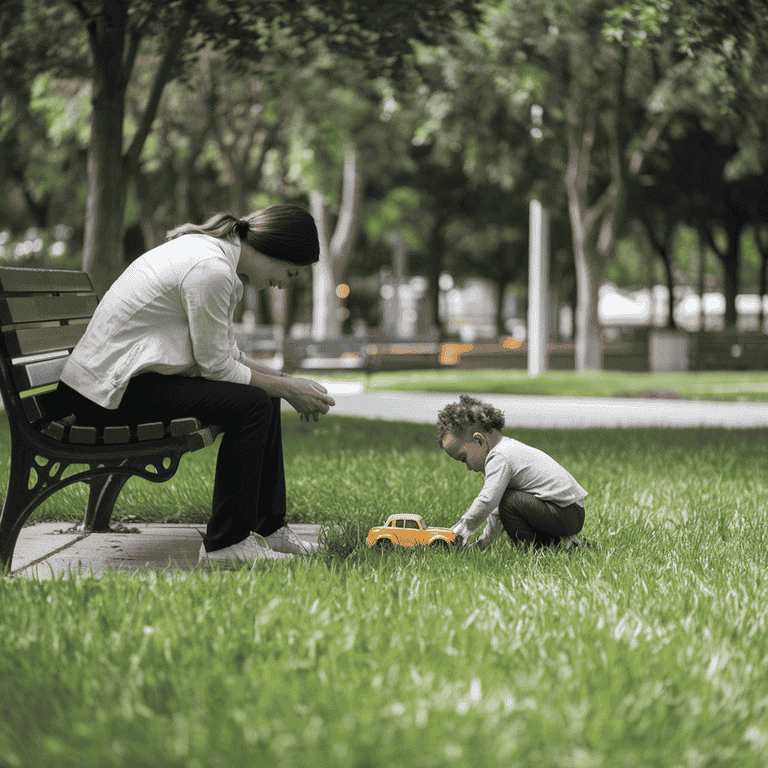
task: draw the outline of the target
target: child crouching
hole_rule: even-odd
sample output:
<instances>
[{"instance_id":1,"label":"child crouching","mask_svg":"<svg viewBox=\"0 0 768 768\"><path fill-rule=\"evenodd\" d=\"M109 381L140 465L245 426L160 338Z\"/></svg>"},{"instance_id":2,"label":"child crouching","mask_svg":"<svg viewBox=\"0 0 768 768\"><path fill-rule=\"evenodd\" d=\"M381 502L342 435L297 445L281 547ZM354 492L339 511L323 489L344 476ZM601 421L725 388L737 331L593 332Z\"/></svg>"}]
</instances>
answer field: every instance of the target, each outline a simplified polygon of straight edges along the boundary
<instances>
[{"instance_id":1,"label":"child crouching","mask_svg":"<svg viewBox=\"0 0 768 768\"><path fill-rule=\"evenodd\" d=\"M468 470L484 473L485 477L483 488L468 510L452 528L459 546L465 545L484 520L488 520L484 532L471 546L486 548L504 528L512 544L526 544L538 547L562 543L566 549L583 543L577 535L583 527L585 514L584 499L588 494L568 471L543 451L502 435L500 430L504 427L504 415L492 406L463 394L459 402L447 406L438 414L438 442L451 458L465 463Z\"/></svg>"}]
</instances>

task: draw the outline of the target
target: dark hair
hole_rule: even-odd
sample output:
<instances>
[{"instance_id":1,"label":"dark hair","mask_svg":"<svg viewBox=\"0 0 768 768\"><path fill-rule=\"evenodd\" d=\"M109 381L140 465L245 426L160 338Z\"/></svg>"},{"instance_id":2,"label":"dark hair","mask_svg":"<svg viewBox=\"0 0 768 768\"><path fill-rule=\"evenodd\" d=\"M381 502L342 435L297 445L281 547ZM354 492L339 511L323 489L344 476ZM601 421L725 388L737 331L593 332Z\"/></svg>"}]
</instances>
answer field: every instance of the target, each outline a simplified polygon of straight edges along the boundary
<instances>
[{"instance_id":1,"label":"dark hair","mask_svg":"<svg viewBox=\"0 0 768 768\"><path fill-rule=\"evenodd\" d=\"M502 412L490 405L467 395L461 395L459 403L453 403L444 407L438 414L438 442L442 447L442 442L448 432L457 438L462 438L476 431L484 431L501 430L504 426L505 418Z\"/></svg>"},{"instance_id":2,"label":"dark hair","mask_svg":"<svg viewBox=\"0 0 768 768\"><path fill-rule=\"evenodd\" d=\"M289 262L298 266L303 266L317 262L319 258L319 241L316 224L311 214L300 206L289 204L278 204L253 213L241 219L227 213L217 213L201 225L183 224L166 233L166 241L187 234L204 234L223 239L230 237L234 233L257 251L269 257Z\"/></svg>"}]
</instances>

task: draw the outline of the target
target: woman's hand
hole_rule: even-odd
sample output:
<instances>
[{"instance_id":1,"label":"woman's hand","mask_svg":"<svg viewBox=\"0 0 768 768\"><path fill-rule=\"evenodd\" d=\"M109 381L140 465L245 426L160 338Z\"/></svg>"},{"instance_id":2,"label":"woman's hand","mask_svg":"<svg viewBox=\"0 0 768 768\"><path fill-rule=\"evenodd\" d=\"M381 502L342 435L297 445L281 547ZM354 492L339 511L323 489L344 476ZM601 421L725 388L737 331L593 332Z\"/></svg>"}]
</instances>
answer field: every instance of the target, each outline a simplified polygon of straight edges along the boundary
<instances>
[{"instance_id":1,"label":"woman's hand","mask_svg":"<svg viewBox=\"0 0 768 768\"><path fill-rule=\"evenodd\" d=\"M316 423L321 414L326 414L336 402L327 393L327 389L322 385L310 379L298 378L290 376L285 376L286 380L283 384L287 392L282 397L300 414L301 422L308 422L313 419Z\"/></svg>"}]
</instances>

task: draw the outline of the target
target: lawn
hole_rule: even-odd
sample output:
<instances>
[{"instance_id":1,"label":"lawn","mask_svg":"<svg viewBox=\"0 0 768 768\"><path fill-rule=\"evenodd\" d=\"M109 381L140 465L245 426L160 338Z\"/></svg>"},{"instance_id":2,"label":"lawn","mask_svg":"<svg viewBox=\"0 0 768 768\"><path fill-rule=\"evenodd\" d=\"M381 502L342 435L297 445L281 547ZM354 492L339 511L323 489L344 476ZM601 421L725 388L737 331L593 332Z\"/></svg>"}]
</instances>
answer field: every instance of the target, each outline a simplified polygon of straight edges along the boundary
<instances>
[{"instance_id":1,"label":"lawn","mask_svg":"<svg viewBox=\"0 0 768 768\"><path fill-rule=\"evenodd\" d=\"M768 402L768 372L755 372L647 373L550 371L533 378L526 371L512 370L461 370L446 368L434 371L407 371L371 374L347 373L327 376L332 379L362 381L369 391L391 390L410 391L464 392L517 395L545 395L605 397L648 395L655 396L661 395L700 400L743 401Z\"/></svg>"},{"instance_id":2,"label":"lawn","mask_svg":"<svg viewBox=\"0 0 768 768\"><path fill-rule=\"evenodd\" d=\"M36 582L25 578L0 580L1 765L6 766L370 766L607 766L765 766L768 762L768 657L766 653L768 440L767 430L515 430L514 436L542 448L564 464L589 491L585 534L600 546L577 553L512 551L500 540L487 552L374 552L361 543L367 529L395 511L419 512L432 525L451 525L476 495L482 479L446 457L436 446L433 427L330 417L311 427L286 418L286 462L292 519L324 523L325 554L297 561L261 564L257 572L127 575ZM185 458L173 494L137 479L120 507L120 518L204 518L215 448Z\"/></svg>"}]
</instances>

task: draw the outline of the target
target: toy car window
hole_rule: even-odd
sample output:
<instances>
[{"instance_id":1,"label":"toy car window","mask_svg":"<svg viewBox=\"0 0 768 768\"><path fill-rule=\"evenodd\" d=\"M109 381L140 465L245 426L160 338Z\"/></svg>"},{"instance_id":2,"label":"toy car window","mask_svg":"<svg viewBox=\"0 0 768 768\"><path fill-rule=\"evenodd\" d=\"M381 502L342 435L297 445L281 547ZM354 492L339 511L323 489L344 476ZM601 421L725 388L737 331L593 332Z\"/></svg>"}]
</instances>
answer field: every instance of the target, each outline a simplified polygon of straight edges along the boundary
<instances>
[{"instance_id":1,"label":"toy car window","mask_svg":"<svg viewBox=\"0 0 768 768\"><path fill-rule=\"evenodd\" d=\"M416 521L412 520L409 520L405 521L405 528L412 529L419 529L418 523Z\"/></svg>"},{"instance_id":2,"label":"toy car window","mask_svg":"<svg viewBox=\"0 0 768 768\"><path fill-rule=\"evenodd\" d=\"M404 526L404 520L396 520L395 523L396 527L401 528L405 527Z\"/></svg>"},{"instance_id":3,"label":"toy car window","mask_svg":"<svg viewBox=\"0 0 768 768\"><path fill-rule=\"evenodd\" d=\"M389 528L390 527L395 527L395 520L391 521L387 524Z\"/></svg>"}]
</instances>

